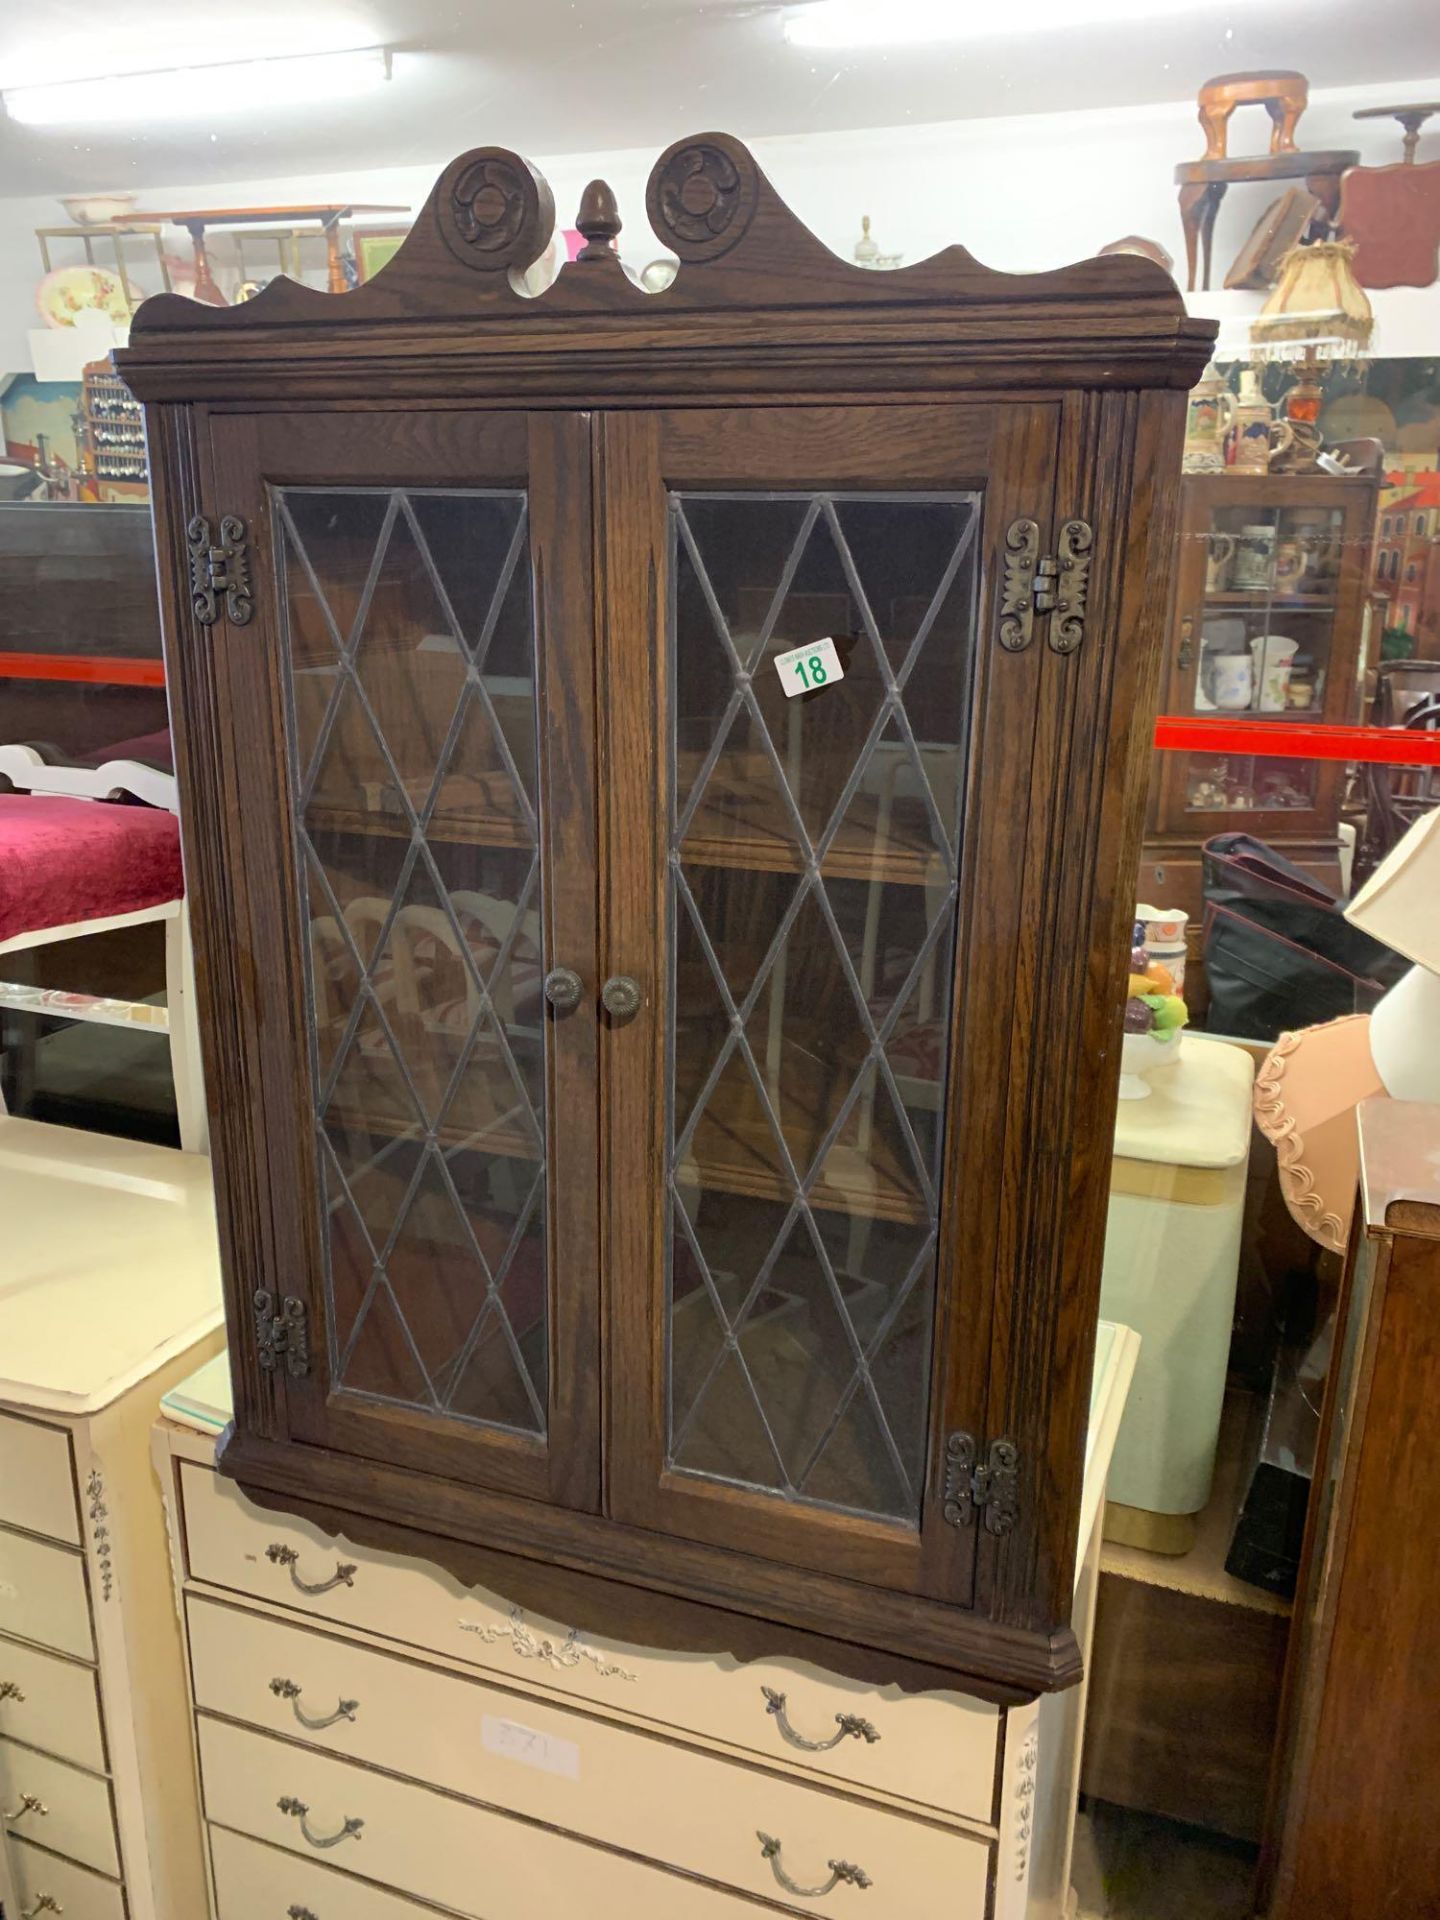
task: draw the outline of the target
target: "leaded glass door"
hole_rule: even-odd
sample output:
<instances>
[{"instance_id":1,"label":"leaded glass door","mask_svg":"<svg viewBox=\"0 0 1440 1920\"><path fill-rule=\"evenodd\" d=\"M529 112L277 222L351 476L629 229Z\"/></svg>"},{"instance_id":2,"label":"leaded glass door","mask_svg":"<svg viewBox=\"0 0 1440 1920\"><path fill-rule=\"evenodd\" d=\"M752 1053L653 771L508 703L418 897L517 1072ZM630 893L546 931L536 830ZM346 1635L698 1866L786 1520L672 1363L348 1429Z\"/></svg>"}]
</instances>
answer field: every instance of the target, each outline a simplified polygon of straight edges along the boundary
<instances>
[{"instance_id":1,"label":"leaded glass door","mask_svg":"<svg viewBox=\"0 0 1440 1920\"><path fill-rule=\"evenodd\" d=\"M645 540L613 570L606 681L641 680L656 749L648 792L612 795L608 973L636 980L642 1003L606 1036L612 1298L618 1305L609 1498L618 1515L787 1560L951 1595L969 1578L970 1547L935 1509L940 1433L984 1414L986 1277L957 1260L961 1193L999 1137L995 1103L966 1083L966 1028L985 1017L985 975L1007 956L976 944L973 889L985 818L998 801L977 782L975 745L982 722L1007 727L1019 770L1033 726L1033 666L990 659L986 561L1030 472L1029 512L1048 497L1053 421L1044 408L974 406L662 416L603 429L635 492L604 500L608 519L639 520ZM622 1174L642 1111L659 1191L647 1193ZM630 645L643 588L621 569L642 555L656 580L651 634ZM983 912L1015 925L1015 872L988 872Z\"/></svg>"},{"instance_id":2,"label":"leaded glass door","mask_svg":"<svg viewBox=\"0 0 1440 1920\"><path fill-rule=\"evenodd\" d=\"M229 704L238 725L262 698L283 715L283 759L273 767L234 741L243 808L259 831L245 843L251 926L286 929L286 945L267 950L254 1041L272 1225L263 1284L309 1301L310 1371L294 1377L278 1369L286 1437L587 1506L598 1500L595 1215L595 898L588 423L570 417L369 414L223 420L214 431L217 495L250 526L257 616L226 643L245 686Z\"/></svg>"}]
</instances>

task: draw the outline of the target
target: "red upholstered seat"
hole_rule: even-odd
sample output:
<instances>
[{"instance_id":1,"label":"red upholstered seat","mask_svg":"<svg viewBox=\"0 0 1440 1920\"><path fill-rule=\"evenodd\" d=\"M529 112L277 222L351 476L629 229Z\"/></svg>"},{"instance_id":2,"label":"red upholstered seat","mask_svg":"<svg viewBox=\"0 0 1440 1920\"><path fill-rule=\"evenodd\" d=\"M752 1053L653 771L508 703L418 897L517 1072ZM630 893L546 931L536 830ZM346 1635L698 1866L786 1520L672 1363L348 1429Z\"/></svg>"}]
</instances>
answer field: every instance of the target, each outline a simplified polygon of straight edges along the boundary
<instances>
[{"instance_id":1,"label":"red upholstered seat","mask_svg":"<svg viewBox=\"0 0 1440 1920\"><path fill-rule=\"evenodd\" d=\"M159 808L38 795L0 794L0 942L33 931L137 911L180 897L184 889L176 816Z\"/></svg>"}]
</instances>

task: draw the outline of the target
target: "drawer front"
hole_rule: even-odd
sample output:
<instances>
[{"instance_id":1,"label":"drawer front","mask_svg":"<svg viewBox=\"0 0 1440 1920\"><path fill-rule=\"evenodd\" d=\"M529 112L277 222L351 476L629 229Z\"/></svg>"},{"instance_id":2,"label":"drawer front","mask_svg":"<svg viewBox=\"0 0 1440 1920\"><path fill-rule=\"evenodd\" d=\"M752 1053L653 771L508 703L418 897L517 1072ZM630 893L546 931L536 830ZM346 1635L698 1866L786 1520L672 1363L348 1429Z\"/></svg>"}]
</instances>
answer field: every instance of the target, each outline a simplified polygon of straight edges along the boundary
<instances>
[{"instance_id":1,"label":"drawer front","mask_svg":"<svg viewBox=\"0 0 1440 1920\"><path fill-rule=\"evenodd\" d=\"M96 1671L15 1642L0 1639L0 1735L38 1748L93 1771L105 1771L106 1761Z\"/></svg>"},{"instance_id":2,"label":"drawer front","mask_svg":"<svg viewBox=\"0 0 1440 1920\"><path fill-rule=\"evenodd\" d=\"M211 1821L365 1876L372 1881L480 1920L536 1920L537 1915L644 1916L644 1920L755 1920L753 1903L700 1882L412 1785L202 1715L197 1723L206 1811ZM956 1839L980 1855L981 1873L950 1871L940 1879L925 1854L909 1868L915 1895L938 1920L983 1920L988 1849ZM825 1904L844 1914L880 1913L888 1920L923 1910L914 1900L886 1905L862 1900L859 1888L842 1883ZM771 1879L768 1892L778 1904L806 1913L816 1910L815 1898L793 1899ZM837 1801L836 1818L843 1821L850 1809ZM903 1831L913 1824L901 1816L890 1816ZM783 1852L780 1864L788 1870L792 1856ZM812 1864L795 1859L802 1875Z\"/></svg>"},{"instance_id":3,"label":"drawer front","mask_svg":"<svg viewBox=\"0 0 1440 1920\"><path fill-rule=\"evenodd\" d=\"M436 1920L434 1910L330 1868L213 1825L208 1833L213 1871L217 1920Z\"/></svg>"},{"instance_id":4,"label":"drawer front","mask_svg":"<svg viewBox=\"0 0 1440 1920\"><path fill-rule=\"evenodd\" d=\"M32 1845L11 1840L10 1855L20 1916L64 1915L64 1920L125 1920L125 1903L121 1885ZM286 1920L281 1908L278 1920Z\"/></svg>"},{"instance_id":5,"label":"drawer front","mask_svg":"<svg viewBox=\"0 0 1440 1920\"><path fill-rule=\"evenodd\" d=\"M235 1486L205 1468L185 1462L181 1471L189 1568L193 1577L474 1664L531 1689L540 1688L727 1743L782 1765L902 1798L982 1823L992 1820L1000 1718L997 1707L956 1693L905 1695L842 1680L797 1663L764 1662L738 1667L709 1657L663 1653L578 1635L544 1619L527 1620L482 1592L465 1590L440 1571L402 1556L373 1553L335 1541L300 1519L267 1513L251 1505Z\"/></svg>"},{"instance_id":6,"label":"drawer front","mask_svg":"<svg viewBox=\"0 0 1440 1920\"><path fill-rule=\"evenodd\" d=\"M10 1741L0 1741L0 1808L4 1814L7 1831L15 1838L26 1839L104 1874L119 1877L120 1864L108 1781Z\"/></svg>"},{"instance_id":7,"label":"drawer front","mask_svg":"<svg viewBox=\"0 0 1440 1920\"><path fill-rule=\"evenodd\" d=\"M83 1556L77 1552L0 1528L0 1633L26 1639L82 1660L94 1660L95 1654Z\"/></svg>"},{"instance_id":8,"label":"drawer front","mask_svg":"<svg viewBox=\"0 0 1440 1920\"><path fill-rule=\"evenodd\" d=\"M374 1696L386 1717L369 1723L363 1694L341 1743L333 1728L313 1739L354 1748L354 1758L410 1772L422 1781L763 1898L785 1899L786 1878L810 1889L830 1879L830 1862L843 1859L853 1871L834 1891L853 1895L867 1883L882 1890L885 1920L963 1920L983 1914L991 1847L968 1835L887 1811L571 1712L402 1665L395 1681L442 1685L411 1684L403 1697ZM358 1840L339 1842L336 1862L414 1892L424 1889L376 1870L368 1841L381 1834L387 1847L402 1842L390 1796L399 1784L348 1764L338 1780L328 1759L317 1777L318 1754L244 1735L260 1746L245 1763L254 1772L251 1788L283 1820L277 1801L287 1794L308 1805L315 1839L322 1842L355 1817L365 1822ZM202 1749L242 1731L202 1717ZM457 1804L421 1790L425 1820L437 1818L436 1808ZM383 1679L371 1666L356 1680L380 1688ZM206 1798L211 1819L231 1820Z\"/></svg>"},{"instance_id":9,"label":"drawer front","mask_svg":"<svg viewBox=\"0 0 1440 1920\"><path fill-rule=\"evenodd\" d=\"M78 1546L83 1541L68 1431L12 1414L0 1414L0 1522Z\"/></svg>"}]
</instances>

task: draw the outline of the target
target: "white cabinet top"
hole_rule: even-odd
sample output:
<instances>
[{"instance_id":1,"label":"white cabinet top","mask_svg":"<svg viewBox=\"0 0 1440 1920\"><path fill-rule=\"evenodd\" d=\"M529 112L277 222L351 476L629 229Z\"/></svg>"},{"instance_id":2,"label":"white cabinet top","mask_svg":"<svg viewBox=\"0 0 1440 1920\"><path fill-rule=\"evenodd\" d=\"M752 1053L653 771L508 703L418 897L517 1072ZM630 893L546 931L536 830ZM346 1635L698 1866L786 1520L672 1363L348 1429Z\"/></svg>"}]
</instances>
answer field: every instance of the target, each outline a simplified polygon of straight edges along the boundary
<instances>
[{"instance_id":1,"label":"white cabinet top","mask_svg":"<svg viewBox=\"0 0 1440 1920\"><path fill-rule=\"evenodd\" d=\"M1116 1158L1199 1168L1227 1168L1243 1162L1249 1153L1254 1063L1245 1048L1221 1039L1185 1033L1175 1065L1152 1075L1149 1098L1119 1102L1114 1144Z\"/></svg>"},{"instance_id":2,"label":"white cabinet top","mask_svg":"<svg viewBox=\"0 0 1440 1920\"><path fill-rule=\"evenodd\" d=\"M78 1416L103 1407L221 1323L223 1312L210 1160L204 1156L5 1116L0 1119L0 1401Z\"/></svg>"}]
</instances>

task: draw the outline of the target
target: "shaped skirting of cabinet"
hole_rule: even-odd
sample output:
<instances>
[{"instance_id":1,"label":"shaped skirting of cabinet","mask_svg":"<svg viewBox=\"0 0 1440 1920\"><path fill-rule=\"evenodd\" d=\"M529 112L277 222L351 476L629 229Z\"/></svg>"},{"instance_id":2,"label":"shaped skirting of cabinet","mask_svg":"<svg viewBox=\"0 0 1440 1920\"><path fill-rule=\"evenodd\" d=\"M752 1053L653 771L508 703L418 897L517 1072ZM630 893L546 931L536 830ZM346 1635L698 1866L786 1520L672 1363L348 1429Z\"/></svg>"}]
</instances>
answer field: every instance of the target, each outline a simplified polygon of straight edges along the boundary
<instances>
[{"instance_id":1,"label":"shaped skirting of cabinet","mask_svg":"<svg viewBox=\"0 0 1440 1920\"><path fill-rule=\"evenodd\" d=\"M592 243L537 300L511 286L552 230L549 190L517 155L481 148L448 168L394 263L353 295L324 301L277 283L242 308L148 302L121 362L148 415L167 648L209 1055L237 1405L222 1471L356 1543L426 1553L461 1579L612 1636L705 1653L799 1657L857 1678L1015 1698L1076 1680L1072 1594L1126 944L1184 403L1214 335L1150 263L1117 255L1032 279L992 274L958 250L896 275L855 271L799 225L737 141L707 134L660 157L646 210L682 263L673 288L649 299L625 277L595 195L580 220Z\"/></svg>"}]
</instances>

